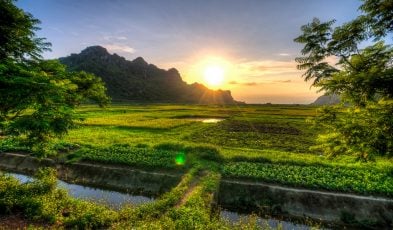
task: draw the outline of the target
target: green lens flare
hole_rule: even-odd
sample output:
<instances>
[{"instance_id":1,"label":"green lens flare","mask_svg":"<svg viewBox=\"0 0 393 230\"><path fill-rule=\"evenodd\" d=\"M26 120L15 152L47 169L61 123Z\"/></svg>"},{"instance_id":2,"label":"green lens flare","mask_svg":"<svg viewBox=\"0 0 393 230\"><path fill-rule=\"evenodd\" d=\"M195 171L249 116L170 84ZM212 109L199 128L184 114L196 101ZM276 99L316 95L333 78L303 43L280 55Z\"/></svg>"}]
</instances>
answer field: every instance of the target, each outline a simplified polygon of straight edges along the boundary
<instances>
[{"instance_id":1,"label":"green lens flare","mask_svg":"<svg viewBox=\"0 0 393 230\"><path fill-rule=\"evenodd\" d=\"M177 154L175 158L176 165L184 165L186 160L185 158L186 158L184 153L182 152L181 152Z\"/></svg>"}]
</instances>

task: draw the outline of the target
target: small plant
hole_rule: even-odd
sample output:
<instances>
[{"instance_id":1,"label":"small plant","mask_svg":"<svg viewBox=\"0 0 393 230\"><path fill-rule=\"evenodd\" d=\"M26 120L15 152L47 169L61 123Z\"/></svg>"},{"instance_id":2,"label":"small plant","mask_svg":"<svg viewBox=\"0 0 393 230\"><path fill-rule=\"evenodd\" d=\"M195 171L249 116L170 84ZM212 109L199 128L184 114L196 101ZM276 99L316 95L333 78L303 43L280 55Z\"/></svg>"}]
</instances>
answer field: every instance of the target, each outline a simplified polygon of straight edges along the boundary
<instances>
[{"instance_id":1,"label":"small plant","mask_svg":"<svg viewBox=\"0 0 393 230\"><path fill-rule=\"evenodd\" d=\"M378 194L393 197L393 177L389 176L387 171L383 171L375 169L363 168L365 169L344 167L294 165L284 164L255 163L249 162L233 162L224 165L222 171L224 176L231 177L257 179L263 181L315 189L322 189L335 191L354 192L364 194Z\"/></svg>"}]
</instances>

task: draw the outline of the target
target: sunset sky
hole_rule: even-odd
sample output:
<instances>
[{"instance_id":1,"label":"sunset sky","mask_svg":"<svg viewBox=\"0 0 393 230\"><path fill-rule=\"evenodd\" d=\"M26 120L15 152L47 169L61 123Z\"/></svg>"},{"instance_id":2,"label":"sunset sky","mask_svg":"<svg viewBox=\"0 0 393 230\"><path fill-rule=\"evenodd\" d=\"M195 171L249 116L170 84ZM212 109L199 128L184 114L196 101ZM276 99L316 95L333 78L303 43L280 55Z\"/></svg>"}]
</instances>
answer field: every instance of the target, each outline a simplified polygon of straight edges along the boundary
<instances>
[{"instance_id":1,"label":"sunset sky","mask_svg":"<svg viewBox=\"0 0 393 230\"><path fill-rule=\"evenodd\" d=\"M42 21L38 36L47 38L52 44L52 52L45 53L44 58L56 58L79 52L87 46L98 45L106 47L109 52L118 54L131 60L139 56L161 68L177 67L186 83L199 82L213 88L229 89L236 100L252 103L309 103L315 100L317 96L315 87L310 89L310 83L304 82L301 76L302 72L296 70L294 59L300 52L301 46L292 41L300 34L300 26L311 21L314 16L324 20L337 19L337 25L355 18L360 13L356 10L362 2L355 0L181 0L101 0L97 1L81 0L19 0L16 4ZM213 87L204 76L207 69L216 67L222 70L223 82Z\"/></svg>"}]
</instances>

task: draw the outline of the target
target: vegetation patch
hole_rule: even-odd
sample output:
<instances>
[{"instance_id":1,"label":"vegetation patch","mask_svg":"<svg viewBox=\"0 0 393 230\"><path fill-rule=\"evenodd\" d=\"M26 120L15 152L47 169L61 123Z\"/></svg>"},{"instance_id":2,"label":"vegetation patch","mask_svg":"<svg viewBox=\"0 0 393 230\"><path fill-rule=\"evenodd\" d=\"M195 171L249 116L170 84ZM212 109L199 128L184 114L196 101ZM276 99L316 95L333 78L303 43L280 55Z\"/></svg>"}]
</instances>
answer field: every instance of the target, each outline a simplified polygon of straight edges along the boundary
<instances>
[{"instance_id":1,"label":"vegetation patch","mask_svg":"<svg viewBox=\"0 0 393 230\"><path fill-rule=\"evenodd\" d=\"M281 122L262 122L256 119L252 120L227 120L213 126L209 126L186 137L186 139L195 142L209 143L218 146L245 147L257 149L270 149L286 151L301 152L311 152L309 146L314 145L314 133L311 129L311 127L304 126L302 131L299 125L295 123ZM273 120L272 116L269 120Z\"/></svg>"},{"instance_id":2,"label":"vegetation patch","mask_svg":"<svg viewBox=\"0 0 393 230\"><path fill-rule=\"evenodd\" d=\"M129 145L118 145L113 145L108 147L100 148L89 148L85 147L78 150L73 154L68 157L71 158L77 158L81 160L98 162L114 164L120 164L132 166L137 166L150 168L179 169L185 166L176 164L176 158L177 152L159 149L147 148L141 148L133 147Z\"/></svg>"},{"instance_id":3,"label":"vegetation patch","mask_svg":"<svg viewBox=\"0 0 393 230\"><path fill-rule=\"evenodd\" d=\"M245 162L234 162L225 164L222 169L223 175L227 177L238 178L256 179L260 181L283 184L313 189L320 189L333 191L352 192L363 194L376 194L393 197L393 177L390 172L373 169L364 169L360 168L316 166L311 165L305 166L282 164L259 163Z\"/></svg>"},{"instance_id":4,"label":"vegetation patch","mask_svg":"<svg viewBox=\"0 0 393 230\"><path fill-rule=\"evenodd\" d=\"M53 169L42 169L37 173L36 178L33 182L25 183L21 183L13 177L1 174L0 177L0 214L4 214L9 215L17 213L23 213L28 220L41 221L53 225L57 228L65 227L70 228L87 229L107 227L117 219L117 213L104 206L98 205L92 203L71 198L65 191L57 188L55 172Z\"/></svg>"},{"instance_id":5,"label":"vegetation patch","mask_svg":"<svg viewBox=\"0 0 393 230\"><path fill-rule=\"evenodd\" d=\"M228 122L224 122L218 126L221 126L219 127L229 132L257 132L262 133L277 134L281 134L300 135L301 131L298 129L294 127L292 127L288 124L281 124L270 122L255 122L243 121L236 120Z\"/></svg>"}]
</instances>

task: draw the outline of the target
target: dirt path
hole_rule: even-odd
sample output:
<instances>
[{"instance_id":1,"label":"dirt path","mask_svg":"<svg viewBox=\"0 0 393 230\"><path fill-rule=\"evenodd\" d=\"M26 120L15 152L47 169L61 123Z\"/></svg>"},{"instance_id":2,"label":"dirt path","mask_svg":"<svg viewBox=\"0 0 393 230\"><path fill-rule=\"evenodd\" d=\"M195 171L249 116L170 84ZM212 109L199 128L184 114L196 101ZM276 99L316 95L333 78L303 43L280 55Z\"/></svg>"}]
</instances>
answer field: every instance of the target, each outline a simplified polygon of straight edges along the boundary
<instances>
[{"instance_id":1,"label":"dirt path","mask_svg":"<svg viewBox=\"0 0 393 230\"><path fill-rule=\"evenodd\" d=\"M200 175L195 176L194 180L191 182L187 190L184 194L180 200L175 206L177 208L178 208L185 204L189 198L192 194L193 192L197 187L202 178L208 175L208 171L202 171L198 174Z\"/></svg>"},{"instance_id":2,"label":"dirt path","mask_svg":"<svg viewBox=\"0 0 393 230\"><path fill-rule=\"evenodd\" d=\"M178 208L185 204L185 203L188 199L189 197L192 193L198 184L200 180L200 178L198 175L190 184L187 190L184 194L180 200L175 206L177 208Z\"/></svg>"}]
</instances>

